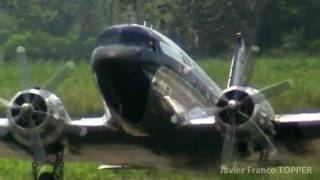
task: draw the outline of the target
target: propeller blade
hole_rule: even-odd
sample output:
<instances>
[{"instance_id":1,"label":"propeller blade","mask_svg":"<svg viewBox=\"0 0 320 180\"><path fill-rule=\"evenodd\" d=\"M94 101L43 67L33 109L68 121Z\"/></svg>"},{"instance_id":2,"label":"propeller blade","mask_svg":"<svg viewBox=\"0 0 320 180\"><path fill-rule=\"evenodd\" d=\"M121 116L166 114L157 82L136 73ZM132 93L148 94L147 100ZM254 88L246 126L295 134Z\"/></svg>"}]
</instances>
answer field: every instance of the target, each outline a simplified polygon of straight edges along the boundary
<instances>
[{"instance_id":1,"label":"propeller blade","mask_svg":"<svg viewBox=\"0 0 320 180\"><path fill-rule=\"evenodd\" d=\"M249 120L249 121L255 128L258 133L259 131L260 136L265 140L266 146L267 148L268 146L268 151L271 156L275 154L276 154L277 150L276 146L274 145L270 139L259 126L255 121L250 119L247 115L243 113L239 110L237 112Z\"/></svg>"},{"instance_id":2,"label":"propeller blade","mask_svg":"<svg viewBox=\"0 0 320 180\"><path fill-rule=\"evenodd\" d=\"M64 132L65 132L81 137L85 136L87 133L87 129L84 127L73 126L68 124L65 124L64 128ZM48 116L50 116L54 118L55 118L52 114L45 112L35 110L34 112L33 110L34 113L46 116L50 117ZM66 122L69 120L67 119L62 119L64 118L60 119L61 120Z\"/></svg>"},{"instance_id":3,"label":"propeller blade","mask_svg":"<svg viewBox=\"0 0 320 180\"><path fill-rule=\"evenodd\" d=\"M11 104L10 101L9 101L5 99L0 97L0 106L7 108L16 108L16 109L20 108L20 106L16 104Z\"/></svg>"},{"instance_id":4,"label":"propeller blade","mask_svg":"<svg viewBox=\"0 0 320 180\"><path fill-rule=\"evenodd\" d=\"M74 68L74 64L72 61L68 61L64 66L60 68L42 88L43 89L45 89L49 91L54 92L59 85L65 80ZM37 105L39 100L38 96L37 96L33 99L32 103L34 107L35 106Z\"/></svg>"},{"instance_id":5,"label":"propeller blade","mask_svg":"<svg viewBox=\"0 0 320 180\"><path fill-rule=\"evenodd\" d=\"M265 97L270 98L271 98L280 94L288 90L292 87L293 83L291 79L287 80L286 80L269 86L260 90L260 94L261 92Z\"/></svg>"},{"instance_id":6,"label":"propeller blade","mask_svg":"<svg viewBox=\"0 0 320 180\"><path fill-rule=\"evenodd\" d=\"M26 89L30 88L30 74L28 64L28 60L26 52L26 49L22 46L18 46L16 50L16 57L18 62L18 66L20 77L20 84L22 89Z\"/></svg>"},{"instance_id":7,"label":"propeller blade","mask_svg":"<svg viewBox=\"0 0 320 180\"><path fill-rule=\"evenodd\" d=\"M75 65L74 64L72 61L68 61L63 67L59 69L43 87L43 89L45 89L49 91L54 92L61 83L62 82L68 77L74 68Z\"/></svg>"},{"instance_id":8,"label":"propeller blade","mask_svg":"<svg viewBox=\"0 0 320 180\"><path fill-rule=\"evenodd\" d=\"M267 143L268 151L269 155L273 156L274 155L277 153L277 149L270 139L263 131L258 125L255 121L251 120L248 122L251 122L254 126L256 130L260 133L261 137L263 137L263 140L264 138L266 145Z\"/></svg>"},{"instance_id":9,"label":"propeller blade","mask_svg":"<svg viewBox=\"0 0 320 180\"><path fill-rule=\"evenodd\" d=\"M235 120L233 116L229 116L232 118L232 122L233 122L232 126L228 126L226 131L225 134L222 149L222 166L227 166L225 167L232 166L235 158L235 153L236 129Z\"/></svg>"},{"instance_id":10,"label":"propeller blade","mask_svg":"<svg viewBox=\"0 0 320 180\"><path fill-rule=\"evenodd\" d=\"M241 33L237 33L236 41L236 45L233 57L228 81L228 88L232 86L241 85L242 85L243 77L243 75L247 61L245 54L245 43L241 36Z\"/></svg>"},{"instance_id":11,"label":"propeller blade","mask_svg":"<svg viewBox=\"0 0 320 180\"><path fill-rule=\"evenodd\" d=\"M256 101L256 103L260 103L267 99L273 98L274 97L290 89L293 85L293 83L291 79L287 80L277 83L274 84L264 88L260 90L259 91L259 92L252 95L248 96L241 101L242 104L244 102L249 98L255 97ZM260 95L261 94L265 95L264 96L264 97Z\"/></svg>"},{"instance_id":12,"label":"propeller blade","mask_svg":"<svg viewBox=\"0 0 320 180\"><path fill-rule=\"evenodd\" d=\"M249 59L252 53L258 53L260 51L259 47L255 46L252 46L249 51L245 58L246 62L247 60L246 69L245 67L242 79L242 83L241 84L245 86L247 86L250 81L252 77L252 73L253 74L256 63L255 59L251 59L249 62Z\"/></svg>"},{"instance_id":13,"label":"propeller blade","mask_svg":"<svg viewBox=\"0 0 320 180\"><path fill-rule=\"evenodd\" d=\"M46 159L44 147L41 139L40 134L36 128L35 128L36 126L34 122L30 117L29 120L29 125L31 129L31 135L30 133L31 142L30 147L33 154L34 159L40 164L44 164L46 163Z\"/></svg>"}]
</instances>

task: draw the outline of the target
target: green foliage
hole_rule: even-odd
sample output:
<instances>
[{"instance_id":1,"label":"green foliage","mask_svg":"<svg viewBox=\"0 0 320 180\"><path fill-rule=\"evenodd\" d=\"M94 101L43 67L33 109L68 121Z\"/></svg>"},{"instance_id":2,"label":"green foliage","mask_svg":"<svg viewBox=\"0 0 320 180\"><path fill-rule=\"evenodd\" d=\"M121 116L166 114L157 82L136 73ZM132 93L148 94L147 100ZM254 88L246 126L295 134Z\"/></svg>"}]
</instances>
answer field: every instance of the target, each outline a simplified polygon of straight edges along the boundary
<instances>
[{"instance_id":1,"label":"green foliage","mask_svg":"<svg viewBox=\"0 0 320 180\"><path fill-rule=\"evenodd\" d=\"M295 51L304 50L305 47L306 49L305 33L304 35L305 29L303 28L299 28L301 29L295 29L291 32L284 35L283 40L283 49L288 52L290 52L290 53Z\"/></svg>"},{"instance_id":2,"label":"green foliage","mask_svg":"<svg viewBox=\"0 0 320 180\"><path fill-rule=\"evenodd\" d=\"M5 52L5 59L10 59L14 58L11 56L15 55L15 49L19 46L21 45L26 47L29 48L30 46L28 41L31 37L32 36L30 32L23 32L25 33L16 34L12 34L10 37L3 46L3 48Z\"/></svg>"},{"instance_id":3,"label":"green foliage","mask_svg":"<svg viewBox=\"0 0 320 180\"><path fill-rule=\"evenodd\" d=\"M42 0L14 1L4 0L0 2L0 46L4 51L6 60L14 59L14 46L26 44L33 59L77 59L90 58L91 51L95 44L95 39L102 30L107 26L123 23L137 23L141 24L146 20L148 25L152 24L154 28L167 35L175 41L185 49L200 55L213 56L230 51L233 46L235 32L241 32L248 43L252 45L257 44L262 47L263 52L277 48L281 48L286 51L302 51L315 52L317 46L315 41L320 35L320 22L315 17L320 17L320 1L314 0L301 1L297 0L260 0L229 1L207 0L198 1L192 0L162 0L156 1L144 0L138 1L120 0L94 0L90 1L80 0L65 1L61 0Z\"/></svg>"},{"instance_id":4,"label":"green foliage","mask_svg":"<svg viewBox=\"0 0 320 180\"><path fill-rule=\"evenodd\" d=\"M319 54L320 50L320 39L316 39L314 40L309 44L308 48L308 52L312 54Z\"/></svg>"},{"instance_id":5,"label":"green foliage","mask_svg":"<svg viewBox=\"0 0 320 180\"><path fill-rule=\"evenodd\" d=\"M297 0L278 0L276 1L270 1L266 7L263 15L260 30L258 34L258 44L264 49L272 49L281 47L285 47L287 51L288 50L308 50L308 44L316 39L320 36L320 21L316 18L320 16L320 1L314 0L307 0L303 1Z\"/></svg>"},{"instance_id":6,"label":"green foliage","mask_svg":"<svg viewBox=\"0 0 320 180\"><path fill-rule=\"evenodd\" d=\"M16 48L20 45L24 46L28 50L28 54L32 57L39 59L39 58L54 59L65 58L65 55L69 52L65 52L71 44L67 39L60 37L56 37L52 36L47 33L40 31L33 32L35 33L26 32L14 34L13 33L4 45L5 57L5 59L10 60L14 59L15 57L15 52Z\"/></svg>"},{"instance_id":7,"label":"green foliage","mask_svg":"<svg viewBox=\"0 0 320 180\"><path fill-rule=\"evenodd\" d=\"M5 12L0 10L0 22L1 26L0 33L0 43L2 43L6 41L8 36L9 36L11 32L15 31L16 27L16 21L13 17L9 15Z\"/></svg>"}]
</instances>

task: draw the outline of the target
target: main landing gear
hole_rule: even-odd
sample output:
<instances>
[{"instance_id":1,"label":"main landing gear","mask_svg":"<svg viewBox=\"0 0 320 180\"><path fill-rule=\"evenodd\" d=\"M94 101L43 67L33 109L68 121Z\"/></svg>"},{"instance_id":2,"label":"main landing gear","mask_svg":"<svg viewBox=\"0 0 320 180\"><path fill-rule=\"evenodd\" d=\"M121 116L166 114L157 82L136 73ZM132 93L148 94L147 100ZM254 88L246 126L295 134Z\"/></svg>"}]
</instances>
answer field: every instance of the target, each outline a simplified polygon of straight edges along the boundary
<instances>
[{"instance_id":1,"label":"main landing gear","mask_svg":"<svg viewBox=\"0 0 320 180\"><path fill-rule=\"evenodd\" d=\"M32 179L35 180L63 180L64 178L64 166L63 155L63 151L57 153L55 159L54 163L46 164L38 164L35 160L32 164Z\"/></svg>"}]
</instances>

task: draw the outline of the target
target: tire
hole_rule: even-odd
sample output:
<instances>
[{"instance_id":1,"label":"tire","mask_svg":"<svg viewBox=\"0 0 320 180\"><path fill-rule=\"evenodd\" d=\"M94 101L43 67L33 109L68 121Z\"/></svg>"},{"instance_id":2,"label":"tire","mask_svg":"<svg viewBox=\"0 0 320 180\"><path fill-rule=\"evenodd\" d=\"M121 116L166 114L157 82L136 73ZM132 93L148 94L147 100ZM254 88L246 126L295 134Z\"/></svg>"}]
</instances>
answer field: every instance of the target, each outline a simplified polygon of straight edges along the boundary
<instances>
[{"instance_id":1,"label":"tire","mask_svg":"<svg viewBox=\"0 0 320 180\"><path fill-rule=\"evenodd\" d=\"M38 180L55 180L54 174L52 173L44 172L46 173L42 173L39 177Z\"/></svg>"}]
</instances>

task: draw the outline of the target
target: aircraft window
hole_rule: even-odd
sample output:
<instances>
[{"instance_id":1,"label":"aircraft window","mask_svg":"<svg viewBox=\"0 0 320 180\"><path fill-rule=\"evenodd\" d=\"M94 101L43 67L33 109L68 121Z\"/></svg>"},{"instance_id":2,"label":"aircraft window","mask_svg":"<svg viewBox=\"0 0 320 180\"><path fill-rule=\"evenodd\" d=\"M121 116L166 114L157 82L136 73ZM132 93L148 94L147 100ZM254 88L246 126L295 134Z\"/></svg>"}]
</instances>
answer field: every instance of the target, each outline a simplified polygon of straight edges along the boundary
<instances>
[{"instance_id":1,"label":"aircraft window","mask_svg":"<svg viewBox=\"0 0 320 180\"><path fill-rule=\"evenodd\" d=\"M183 58L183 62L188 65L191 66L192 66L192 61L190 57L185 55L185 54L182 53Z\"/></svg>"},{"instance_id":2,"label":"aircraft window","mask_svg":"<svg viewBox=\"0 0 320 180\"><path fill-rule=\"evenodd\" d=\"M99 45L106 45L115 44L119 42L119 33L114 31L110 32L108 32L102 35L102 37L97 40L100 40L96 43Z\"/></svg>"},{"instance_id":3,"label":"aircraft window","mask_svg":"<svg viewBox=\"0 0 320 180\"><path fill-rule=\"evenodd\" d=\"M154 30L152 30L155 34L159 36L161 40L160 43L162 43L166 44L162 46L170 46L166 48L174 49L175 52L173 53L177 54L179 51L180 55L177 55L173 57L178 57L178 56L181 58L177 60L182 60L184 62L189 65L191 65L193 60L177 45L171 40L165 36L158 32ZM164 49L167 47L162 47L160 48Z\"/></svg>"},{"instance_id":4,"label":"aircraft window","mask_svg":"<svg viewBox=\"0 0 320 180\"><path fill-rule=\"evenodd\" d=\"M174 48L173 48L165 43L161 41L160 42L160 46L163 52L164 53L170 57L176 60L181 61L183 58L181 53Z\"/></svg>"},{"instance_id":5,"label":"aircraft window","mask_svg":"<svg viewBox=\"0 0 320 180\"><path fill-rule=\"evenodd\" d=\"M130 45L134 45L143 46L149 48L154 51L155 51L155 41L147 34L142 32L136 31L122 31L120 37L120 43L122 43Z\"/></svg>"}]
</instances>

